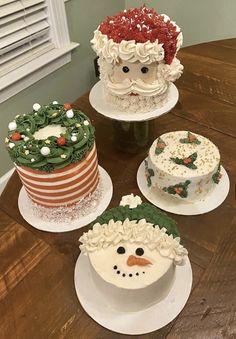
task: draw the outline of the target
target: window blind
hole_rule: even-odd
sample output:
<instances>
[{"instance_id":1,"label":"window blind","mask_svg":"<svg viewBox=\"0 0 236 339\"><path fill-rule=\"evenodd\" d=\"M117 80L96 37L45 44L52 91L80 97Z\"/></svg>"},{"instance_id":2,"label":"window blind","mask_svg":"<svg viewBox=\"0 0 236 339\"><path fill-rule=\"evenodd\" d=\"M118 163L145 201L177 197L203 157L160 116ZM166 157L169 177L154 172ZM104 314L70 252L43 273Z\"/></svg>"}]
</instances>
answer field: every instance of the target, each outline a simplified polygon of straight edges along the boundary
<instances>
[{"instance_id":1,"label":"window blind","mask_svg":"<svg viewBox=\"0 0 236 339\"><path fill-rule=\"evenodd\" d=\"M0 76L2 76L54 48L55 48L50 36L50 22L48 17L47 0L0 0Z\"/></svg>"}]
</instances>

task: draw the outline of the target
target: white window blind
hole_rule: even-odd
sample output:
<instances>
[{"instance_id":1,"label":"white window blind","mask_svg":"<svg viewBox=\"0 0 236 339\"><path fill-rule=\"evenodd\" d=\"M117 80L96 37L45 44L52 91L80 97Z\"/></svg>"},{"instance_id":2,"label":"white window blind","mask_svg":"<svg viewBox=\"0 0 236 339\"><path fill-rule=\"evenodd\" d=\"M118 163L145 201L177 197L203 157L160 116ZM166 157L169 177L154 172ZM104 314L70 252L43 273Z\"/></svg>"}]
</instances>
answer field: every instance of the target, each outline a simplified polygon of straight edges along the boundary
<instances>
[{"instance_id":1,"label":"white window blind","mask_svg":"<svg viewBox=\"0 0 236 339\"><path fill-rule=\"evenodd\" d=\"M0 77L18 67L54 48L54 45L50 37L50 27L48 19L48 11L46 2L43 0L0 0Z\"/></svg>"},{"instance_id":2,"label":"white window blind","mask_svg":"<svg viewBox=\"0 0 236 339\"><path fill-rule=\"evenodd\" d=\"M31 85L45 76L71 61L71 51L80 44L70 41L65 10L64 0L0 0L0 103L6 100L23 89Z\"/></svg>"}]
</instances>

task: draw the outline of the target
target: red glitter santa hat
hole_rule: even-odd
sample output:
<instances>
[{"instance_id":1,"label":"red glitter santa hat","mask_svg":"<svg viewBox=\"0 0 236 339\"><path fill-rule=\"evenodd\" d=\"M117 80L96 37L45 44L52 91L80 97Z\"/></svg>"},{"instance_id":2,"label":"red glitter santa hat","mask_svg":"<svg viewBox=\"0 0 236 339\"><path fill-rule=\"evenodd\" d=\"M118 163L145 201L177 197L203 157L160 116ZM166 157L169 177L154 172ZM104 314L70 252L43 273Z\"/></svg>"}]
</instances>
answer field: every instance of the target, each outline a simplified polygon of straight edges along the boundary
<instances>
[{"instance_id":1,"label":"red glitter santa hat","mask_svg":"<svg viewBox=\"0 0 236 339\"><path fill-rule=\"evenodd\" d=\"M114 16L107 17L105 21L103 21L95 32L94 37L91 42L96 53L110 63L117 63L120 59L131 62L138 61L149 64L155 61L160 62L162 61L167 64L170 65L182 44L182 34L179 27L164 14L158 14L154 9L150 9L143 5L142 7L125 10Z\"/></svg>"}]
</instances>

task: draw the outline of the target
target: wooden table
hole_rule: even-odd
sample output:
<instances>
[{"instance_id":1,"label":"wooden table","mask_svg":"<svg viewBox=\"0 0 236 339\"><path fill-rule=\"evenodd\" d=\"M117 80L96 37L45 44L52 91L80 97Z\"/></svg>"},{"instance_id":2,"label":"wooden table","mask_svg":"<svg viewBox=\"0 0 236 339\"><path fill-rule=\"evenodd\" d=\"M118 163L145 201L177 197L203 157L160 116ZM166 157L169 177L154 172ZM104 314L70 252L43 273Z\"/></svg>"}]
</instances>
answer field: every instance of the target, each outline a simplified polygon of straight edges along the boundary
<instances>
[{"instance_id":1,"label":"wooden table","mask_svg":"<svg viewBox=\"0 0 236 339\"><path fill-rule=\"evenodd\" d=\"M219 147L222 158L222 163L229 175L231 183L230 193L224 203L212 212L197 216L174 216L178 223L184 244L188 248L193 270L193 289L186 306L177 318L161 330L136 338L201 338L236 338L236 216L235 198L236 164L235 156L236 142L236 38L193 46L182 49L179 56L185 68L184 74L177 83L180 93L180 100L172 112L156 119L156 136L172 130L189 130L203 135L209 138ZM78 238L86 228L71 232L56 234L38 231L25 222L18 211L17 200L21 185L17 175L14 173L0 199L0 335L1 339L19 338L23 339L68 338L91 339L130 338L106 330L89 318L80 305L76 296L73 281L74 266L79 253ZM93 121L96 127L97 145L100 164L108 171L112 178L114 186L114 195L110 206L116 206L123 194L132 193L140 194L136 182L136 171L146 152L131 155L116 150L112 143L112 132L111 121L99 115L90 107L87 94L79 98L76 103Z\"/></svg>"}]
</instances>

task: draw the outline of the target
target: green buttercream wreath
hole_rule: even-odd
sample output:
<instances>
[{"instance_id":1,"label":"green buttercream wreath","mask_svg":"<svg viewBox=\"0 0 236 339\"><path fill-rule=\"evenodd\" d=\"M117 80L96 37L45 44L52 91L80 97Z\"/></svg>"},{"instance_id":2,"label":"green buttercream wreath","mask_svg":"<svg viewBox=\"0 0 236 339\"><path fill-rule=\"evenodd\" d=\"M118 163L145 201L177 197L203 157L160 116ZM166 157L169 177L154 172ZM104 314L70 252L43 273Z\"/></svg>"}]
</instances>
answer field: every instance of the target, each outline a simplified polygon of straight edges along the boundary
<instances>
[{"instance_id":1,"label":"green buttercream wreath","mask_svg":"<svg viewBox=\"0 0 236 339\"><path fill-rule=\"evenodd\" d=\"M127 218L130 220L136 220L138 221L145 218L147 222L151 223L155 226L156 225L161 228L165 227L168 235L172 234L174 238L179 237L179 233L177 228L177 224L172 218L168 217L166 213L163 212L156 207L148 203L143 203L134 208L129 208L129 206L119 206L106 211L97 218L92 224L92 226L97 223L101 224L108 224L112 218L115 222L118 221L124 222Z\"/></svg>"},{"instance_id":2,"label":"green buttercream wreath","mask_svg":"<svg viewBox=\"0 0 236 339\"><path fill-rule=\"evenodd\" d=\"M55 169L62 168L72 163L79 161L84 158L87 152L93 147L95 138L94 133L94 128L85 114L67 104L62 105L55 102L44 106L37 104L33 106L34 110L26 114L16 116L15 120L9 124L8 136L5 140L11 159L19 166L24 166L43 171L52 171ZM67 129L58 137L52 135L45 139L41 140L35 138L34 133L49 125L58 125Z\"/></svg>"}]
</instances>

